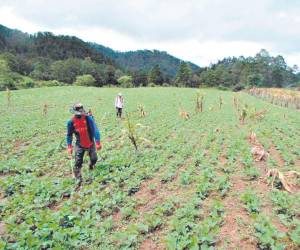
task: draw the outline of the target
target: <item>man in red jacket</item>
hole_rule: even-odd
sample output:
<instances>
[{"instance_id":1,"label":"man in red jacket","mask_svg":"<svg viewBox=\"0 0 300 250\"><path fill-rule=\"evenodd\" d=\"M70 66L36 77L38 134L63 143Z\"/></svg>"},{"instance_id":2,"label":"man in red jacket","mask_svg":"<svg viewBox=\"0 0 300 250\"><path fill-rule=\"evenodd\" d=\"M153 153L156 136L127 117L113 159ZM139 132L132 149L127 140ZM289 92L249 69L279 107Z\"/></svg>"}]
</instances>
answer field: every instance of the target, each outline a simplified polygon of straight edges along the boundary
<instances>
[{"instance_id":1,"label":"man in red jacket","mask_svg":"<svg viewBox=\"0 0 300 250\"><path fill-rule=\"evenodd\" d=\"M74 173L75 177L79 182L79 186L82 181L81 170L83 161L84 153L88 152L90 158L90 162L89 167L92 171L97 161L97 155L96 150L100 150L102 147L100 139L100 132L94 120L93 116L87 114L83 107L82 103L76 103L70 110L71 113L75 115L67 122L67 134L66 138L68 147L68 152L71 156L73 151L72 144L73 135L74 133L76 138L75 149L75 160Z\"/></svg>"}]
</instances>

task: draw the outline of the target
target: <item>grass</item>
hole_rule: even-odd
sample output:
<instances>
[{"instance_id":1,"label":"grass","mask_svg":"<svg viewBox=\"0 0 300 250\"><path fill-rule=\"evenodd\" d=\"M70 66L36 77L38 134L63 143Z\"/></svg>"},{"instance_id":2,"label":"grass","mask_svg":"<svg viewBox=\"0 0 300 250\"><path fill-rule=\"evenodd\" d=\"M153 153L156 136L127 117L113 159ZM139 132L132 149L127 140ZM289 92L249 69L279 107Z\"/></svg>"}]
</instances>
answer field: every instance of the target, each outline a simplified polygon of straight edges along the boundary
<instances>
[{"instance_id":1,"label":"grass","mask_svg":"<svg viewBox=\"0 0 300 250\"><path fill-rule=\"evenodd\" d=\"M262 173L251 157L251 146L246 138L254 131L258 140L267 149L273 144L285 162L282 170L299 170L300 154L299 113L293 109L276 106L243 93L225 92L213 89L153 88L122 89L125 100L125 112L129 114L129 119L117 120L113 105L115 96L121 89L101 88L69 87L57 87L11 91L7 106L7 93L0 92L1 125L0 144L0 206L2 230L0 248L9 249L62 249L83 248L100 249L138 248L153 235L158 246L173 249L202 248L216 248L227 239L221 234L225 215L232 213L225 200L232 200L243 209L264 219L244 218L253 230L258 246L268 247L285 245L296 249L299 245L299 221L296 215L300 213L299 203L292 202L300 196L279 191L262 194L257 183ZM87 157L83 168L84 184L80 191L74 192L75 183L70 172L70 160L67 155L65 142L66 122L71 116L68 109L76 101L82 102L87 110L91 109L101 132L103 150L98 153L99 160L94 171L89 173ZM238 113L232 100L240 101L256 112L268 110L260 121L247 116L241 125ZM264 206L258 200L268 200L275 212L273 216L288 224L288 233L281 234L272 216L265 219L260 213ZM245 187L254 187L254 191L235 190L237 177ZM264 163L266 168L270 168L275 164L271 154L269 159ZM189 119L181 117L182 109L189 115ZM146 110L146 116L141 116L141 107ZM249 233L241 229L241 235ZM271 238L280 239L278 244ZM151 180L150 185L143 188Z\"/></svg>"}]
</instances>

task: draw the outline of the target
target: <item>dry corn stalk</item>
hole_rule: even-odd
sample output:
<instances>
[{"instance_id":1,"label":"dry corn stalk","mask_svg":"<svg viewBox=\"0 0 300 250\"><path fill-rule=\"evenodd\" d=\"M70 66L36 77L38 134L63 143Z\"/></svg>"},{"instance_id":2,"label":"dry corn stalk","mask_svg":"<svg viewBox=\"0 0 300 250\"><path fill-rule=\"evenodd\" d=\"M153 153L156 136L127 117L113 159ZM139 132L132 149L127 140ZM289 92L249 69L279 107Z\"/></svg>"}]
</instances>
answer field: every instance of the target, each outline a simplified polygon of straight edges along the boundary
<instances>
[{"instance_id":1,"label":"dry corn stalk","mask_svg":"<svg viewBox=\"0 0 300 250\"><path fill-rule=\"evenodd\" d=\"M203 103L204 97L198 93L197 92L196 103L196 112L198 113L203 111Z\"/></svg>"},{"instance_id":2,"label":"dry corn stalk","mask_svg":"<svg viewBox=\"0 0 300 250\"><path fill-rule=\"evenodd\" d=\"M144 110L144 106L141 104L138 105L138 110L141 118L145 117L146 115L145 111Z\"/></svg>"},{"instance_id":3,"label":"dry corn stalk","mask_svg":"<svg viewBox=\"0 0 300 250\"><path fill-rule=\"evenodd\" d=\"M250 143L252 144L256 144L257 142L256 138L256 134L252 131L249 137L248 138Z\"/></svg>"},{"instance_id":4,"label":"dry corn stalk","mask_svg":"<svg viewBox=\"0 0 300 250\"><path fill-rule=\"evenodd\" d=\"M137 138L136 129L136 125L135 125L131 122L129 114L126 115L126 120L128 131L128 137L135 148L137 151L138 149Z\"/></svg>"},{"instance_id":5,"label":"dry corn stalk","mask_svg":"<svg viewBox=\"0 0 300 250\"><path fill-rule=\"evenodd\" d=\"M274 183L276 179L277 178L278 178L282 185L285 190L291 193L293 192L291 186L292 188L292 184L290 184L287 180L288 178L295 177L295 176L298 177L300 176L300 174L295 171L290 171L284 174L279 171L278 169L274 168L275 169L271 169L267 172L266 177L267 178L271 177L271 185L272 189L274 187Z\"/></svg>"},{"instance_id":6,"label":"dry corn stalk","mask_svg":"<svg viewBox=\"0 0 300 250\"><path fill-rule=\"evenodd\" d=\"M147 148L152 148L153 146L153 145L150 140L147 139L143 137L140 137L140 140L145 143Z\"/></svg>"},{"instance_id":7,"label":"dry corn stalk","mask_svg":"<svg viewBox=\"0 0 300 250\"><path fill-rule=\"evenodd\" d=\"M9 88L6 88L7 103L7 107L9 107L11 104L11 92Z\"/></svg>"},{"instance_id":8,"label":"dry corn stalk","mask_svg":"<svg viewBox=\"0 0 300 250\"><path fill-rule=\"evenodd\" d=\"M179 113L180 117L186 120L190 119L190 115L182 108L182 105L180 105Z\"/></svg>"},{"instance_id":9,"label":"dry corn stalk","mask_svg":"<svg viewBox=\"0 0 300 250\"><path fill-rule=\"evenodd\" d=\"M48 110L48 105L46 102L43 106L43 115L46 116L47 116Z\"/></svg>"},{"instance_id":10,"label":"dry corn stalk","mask_svg":"<svg viewBox=\"0 0 300 250\"><path fill-rule=\"evenodd\" d=\"M267 110L260 110L262 111L258 111L251 114L250 117L251 119L262 120L265 116L265 115L267 112Z\"/></svg>"},{"instance_id":11,"label":"dry corn stalk","mask_svg":"<svg viewBox=\"0 0 300 250\"><path fill-rule=\"evenodd\" d=\"M219 104L220 110L222 108L223 100L223 99L220 95L219 100Z\"/></svg>"},{"instance_id":12,"label":"dry corn stalk","mask_svg":"<svg viewBox=\"0 0 300 250\"><path fill-rule=\"evenodd\" d=\"M294 171L289 171L284 175L288 178L295 178L296 176L296 178L300 177L300 174L298 172Z\"/></svg>"},{"instance_id":13,"label":"dry corn stalk","mask_svg":"<svg viewBox=\"0 0 300 250\"><path fill-rule=\"evenodd\" d=\"M119 145L118 143L117 148L120 148L124 145L126 136L127 134L126 129L122 129L120 138L119 139Z\"/></svg>"},{"instance_id":14,"label":"dry corn stalk","mask_svg":"<svg viewBox=\"0 0 300 250\"><path fill-rule=\"evenodd\" d=\"M236 96L234 96L233 99L233 104L235 109L237 109L238 106L238 102Z\"/></svg>"},{"instance_id":15,"label":"dry corn stalk","mask_svg":"<svg viewBox=\"0 0 300 250\"><path fill-rule=\"evenodd\" d=\"M265 151L262 145L254 145L251 150L251 152L253 156L253 157L256 162L268 160L267 159L269 155L268 152Z\"/></svg>"},{"instance_id":16,"label":"dry corn stalk","mask_svg":"<svg viewBox=\"0 0 300 250\"><path fill-rule=\"evenodd\" d=\"M247 116L247 112L246 107L243 107L240 113L240 118L239 116L240 124L243 125L245 124L245 120Z\"/></svg>"}]
</instances>

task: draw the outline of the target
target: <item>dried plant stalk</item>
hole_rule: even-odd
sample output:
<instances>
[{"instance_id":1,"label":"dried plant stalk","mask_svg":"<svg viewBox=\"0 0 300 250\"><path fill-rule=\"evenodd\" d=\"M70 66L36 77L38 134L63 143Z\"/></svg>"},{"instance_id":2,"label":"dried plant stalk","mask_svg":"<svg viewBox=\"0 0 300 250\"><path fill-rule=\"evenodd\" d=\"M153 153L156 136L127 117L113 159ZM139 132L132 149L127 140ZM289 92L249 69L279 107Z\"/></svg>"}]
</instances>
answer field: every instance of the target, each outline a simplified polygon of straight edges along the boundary
<instances>
[{"instance_id":1,"label":"dried plant stalk","mask_svg":"<svg viewBox=\"0 0 300 250\"><path fill-rule=\"evenodd\" d=\"M199 94L201 93L197 93L196 102L196 112L198 112L196 113L203 112L203 106L204 96L202 95Z\"/></svg>"},{"instance_id":2,"label":"dried plant stalk","mask_svg":"<svg viewBox=\"0 0 300 250\"><path fill-rule=\"evenodd\" d=\"M146 112L144 110L144 106L141 104L139 104L138 107L139 114L141 118L145 117L146 116Z\"/></svg>"},{"instance_id":3,"label":"dried plant stalk","mask_svg":"<svg viewBox=\"0 0 300 250\"><path fill-rule=\"evenodd\" d=\"M276 179L277 178L278 178L282 185L285 190L291 193L293 192L292 189L292 184L288 182L287 178L293 177L294 176L299 177L300 175L298 172L294 171L290 171L285 174L281 173L278 169L274 168L269 170L266 175L266 178L270 178L271 176L271 185L272 189L274 187L274 183Z\"/></svg>"},{"instance_id":4,"label":"dried plant stalk","mask_svg":"<svg viewBox=\"0 0 300 250\"><path fill-rule=\"evenodd\" d=\"M251 152L255 161L260 162L258 161L263 161L267 160L268 156L269 156L268 152L266 152L262 145L254 145L251 150Z\"/></svg>"},{"instance_id":5,"label":"dried plant stalk","mask_svg":"<svg viewBox=\"0 0 300 250\"><path fill-rule=\"evenodd\" d=\"M43 106L43 115L46 116L47 116L48 112L48 109L49 107L47 103L46 102Z\"/></svg>"},{"instance_id":6,"label":"dried plant stalk","mask_svg":"<svg viewBox=\"0 0 300 250\"><path fill-rule=\"evenodd\" d=\"M9 88L6 88L7 103L7 107L10 107L11 105L11 92Z\"/></svg>"},{"instance_id":7,"label":"dried plant stalk","mask_svg":"<svg viewBox=\"0 0 300 250\"><path fill-rule=\"evenodd\" d=\"M137 136L136 131L136 126L132 123L130 119L130 115L128 114L126 114L126 121L128 132L128 137L130 140L135 149L138 150Z\"/></svg>"}]
</instances>

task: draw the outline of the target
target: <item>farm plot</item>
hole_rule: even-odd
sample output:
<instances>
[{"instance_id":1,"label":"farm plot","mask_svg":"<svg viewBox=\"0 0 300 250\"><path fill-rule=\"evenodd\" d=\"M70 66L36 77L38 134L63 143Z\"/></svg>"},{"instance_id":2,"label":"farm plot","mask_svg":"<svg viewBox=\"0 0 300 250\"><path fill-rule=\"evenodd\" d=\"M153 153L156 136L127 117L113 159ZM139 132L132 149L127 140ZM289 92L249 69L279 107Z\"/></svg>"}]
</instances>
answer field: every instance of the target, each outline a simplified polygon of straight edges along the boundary
<instances>
[{"instance_id":1,"label":"farm plot","mask_svg":"<svg viewBox=\"0 0 300 250\"><path fill-rule=\"evenodd\" d=\"M237 94L209 89L143 88L122 90L126 105L125 110L130 119L117 120L113 106L114 96L121 90L77 87L57 87L0 93L1 114L0 155L0 248L7 249L298 249L300 245L300 195L299 191L300 153L300 114L293 109L283 108L264 102L244 93ZM99 160L93 172L88 170L88 160L84 162L83 172L84 182L82 188L76 192L71 170L72 163L68 157L65 144L66 122L70 117L69 108L76 101L82 102L86 107L91 109L100 128L103 148L98 154ZM129 138L129 133L133 133L137 144L137 151ZM133 129L128 130L128 122Z\"/></svg>"},{"instance_id":2,"label":"farm plot","mask_svg":"<svg viewBox=\"0 0 300 250\"><path fill-rule=\"evenodd\" d=\"M247 92L251 95L255 96L270 102L273 104L279 105L283 107L292 107L298 110L300 109L300 93L299 89L297 90L292 90L280 88L253 88L247 91Z\"/></svg>"}]
</instances>

